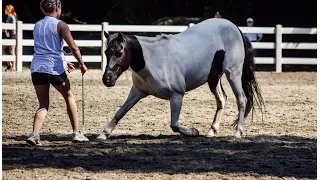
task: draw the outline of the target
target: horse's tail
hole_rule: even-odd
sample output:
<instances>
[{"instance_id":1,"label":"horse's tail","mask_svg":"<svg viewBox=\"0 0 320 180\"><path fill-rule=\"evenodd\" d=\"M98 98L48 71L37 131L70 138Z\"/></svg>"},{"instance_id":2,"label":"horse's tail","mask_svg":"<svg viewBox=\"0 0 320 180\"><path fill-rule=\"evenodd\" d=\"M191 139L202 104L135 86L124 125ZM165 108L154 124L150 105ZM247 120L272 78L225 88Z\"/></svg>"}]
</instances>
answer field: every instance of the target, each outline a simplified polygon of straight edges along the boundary
<instances>
[{"instance_id":1,"label":"horse's tail","mask_svg":"<svg viewBox=\"0 0 320 180\"><path fill-rule=\"evenodd\" d=\"M239 28L239 30L243 39L245 52L245 56L242 73L242 86L247 99L247 102L244 117L248 117L247 116L251 110L251 108L254 112L254 100L255 100L261 111L263 116L262 107L262 106L265 107L264 104L263 98L257 81L255 75L255 67L254 50L250 41L241 31Z\"/></svg>"}]
</instances>

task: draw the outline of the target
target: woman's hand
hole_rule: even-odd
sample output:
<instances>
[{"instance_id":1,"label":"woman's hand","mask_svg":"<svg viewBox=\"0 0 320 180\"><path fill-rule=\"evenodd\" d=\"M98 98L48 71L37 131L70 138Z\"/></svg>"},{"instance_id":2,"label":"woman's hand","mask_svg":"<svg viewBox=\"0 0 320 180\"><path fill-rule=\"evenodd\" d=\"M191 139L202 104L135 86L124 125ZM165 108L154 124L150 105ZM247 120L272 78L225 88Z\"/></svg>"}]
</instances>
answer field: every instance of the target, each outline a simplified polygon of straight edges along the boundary
<instances>
[{"instance_id":1,"label":"woman's hand","mask_svg":"<svg viewBox=\"0 0 320 180\"><path fill-rule=\"evenodd\" d=\"M69 62L67 62L67 64L68 70L67 70L69 73L75 71L75 66L74 68L73 63Z\"/></svg>"},{"instance_id":2,"label":"woman's hand","mask_svg":"<svg viewBox=\"0 0 320 180\"><path fill-rule=\"evenodd\" d=\"M84 74L88 69L84 63L81 65L80 63L80 69L82 74Z\"/></svg>"}]
</instances>

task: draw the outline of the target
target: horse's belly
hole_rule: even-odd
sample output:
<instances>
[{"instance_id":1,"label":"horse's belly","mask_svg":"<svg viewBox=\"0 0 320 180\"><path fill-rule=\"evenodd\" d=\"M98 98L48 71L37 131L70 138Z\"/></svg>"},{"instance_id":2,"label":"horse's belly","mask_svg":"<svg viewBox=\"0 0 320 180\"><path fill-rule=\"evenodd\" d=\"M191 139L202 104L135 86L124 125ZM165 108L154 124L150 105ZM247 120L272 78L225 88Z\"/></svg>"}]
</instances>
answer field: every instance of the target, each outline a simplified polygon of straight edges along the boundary
<instances>
[{"instance_id":1,"label":"horse's belly","mask_svg":"<svg viewBox=\"0 0 320 180\"><path fill-rule=\"evenodd\" d=\"M156 91L149 91L149 94L158 98L162 99L166 99L166 100L170 99L170 98L172 94L172 92L167 90L168 89L159 90L159 89Z\"/></svg>"},{"instance_id":2,"label":"horse's belly","mask_svg":"<svg viewBox=\"0 0 320 180\"><path fill-rule=\"evenodd\" d=\"M190 91L194 89L196 89L196 88L201 86L207 82L207 78L202 78L204 79L200 79L192 81L186 81L186 91Z\"/></svg>"},{"instance_id":3,"label":"horse's belly","mask_svg":"<svg viewBox=\"0 0 320 180\"><path fill-rule=\"evenodd\" d=\"M185 74L185 79L186 91L189 91L194 89L202 85L207 82L211 67L212 60L210 61L209 59L213 59L211 58L205 58L209 60L202 62L200 66L198 66L195 62L193 66L193 67L188 68L185 70L187 70Z\"/></svg>"}]
</instances>

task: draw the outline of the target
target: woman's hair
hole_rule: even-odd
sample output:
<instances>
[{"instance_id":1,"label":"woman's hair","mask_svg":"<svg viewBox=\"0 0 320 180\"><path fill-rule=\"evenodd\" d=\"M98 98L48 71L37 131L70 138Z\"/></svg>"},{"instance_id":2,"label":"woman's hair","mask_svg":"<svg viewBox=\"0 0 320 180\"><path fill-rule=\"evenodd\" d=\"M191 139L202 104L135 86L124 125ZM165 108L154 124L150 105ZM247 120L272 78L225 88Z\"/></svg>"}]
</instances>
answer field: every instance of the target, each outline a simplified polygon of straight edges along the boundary
<instances>
[{"instance_id":1,"label":"woman's hair","mask_svg":"<svg viewBox=\"0 0 320 180\"><path fill-rule=\"evenodd\" d=\"M17 15L15 11L15 9L13 5L7 5L5 10L7 10L9 14L15 16L15 17L17 21Z\"/></svg>"},{"instance_id":2,"label":"woman's hair","mask_svg":"<svg viewBox=\"0 0 320 180\"><path fill-rule=\"evenodd\" d=\"M40 7L44 14L45 13L49 13L53 12L55 8L59 5L61 5L61 1L59 0L42 0L40 3Z\"/></svg>"}]
</instances>

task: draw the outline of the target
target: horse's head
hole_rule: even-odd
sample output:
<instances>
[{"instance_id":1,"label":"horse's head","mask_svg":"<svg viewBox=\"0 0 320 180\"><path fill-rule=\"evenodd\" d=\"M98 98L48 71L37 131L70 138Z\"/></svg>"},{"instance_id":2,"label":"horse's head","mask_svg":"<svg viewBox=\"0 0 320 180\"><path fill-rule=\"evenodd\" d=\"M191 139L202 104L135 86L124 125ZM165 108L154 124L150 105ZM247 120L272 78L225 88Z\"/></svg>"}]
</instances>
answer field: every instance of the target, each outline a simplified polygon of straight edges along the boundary
<instances>
[{"instance_id":1,"label":"horse's head","mask_svg":"<svg viewBox=\"0 0 320 180\"><path fill-rule=\"evenodd\" d=\"M111 35L104 31L104 35L107 39L106 44L106 49L104 53L107 59L107 62L104 74L102 80L105 86L110 87L114 86L118 78L122 73L123 72L129 68L130 64L129 54L126 41L127 41L126 38L121 32L114 34Z\"/></svg>"}]
</instances>

